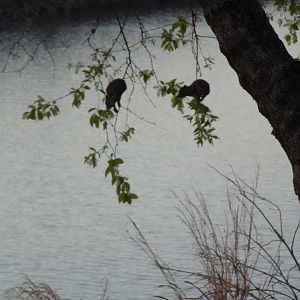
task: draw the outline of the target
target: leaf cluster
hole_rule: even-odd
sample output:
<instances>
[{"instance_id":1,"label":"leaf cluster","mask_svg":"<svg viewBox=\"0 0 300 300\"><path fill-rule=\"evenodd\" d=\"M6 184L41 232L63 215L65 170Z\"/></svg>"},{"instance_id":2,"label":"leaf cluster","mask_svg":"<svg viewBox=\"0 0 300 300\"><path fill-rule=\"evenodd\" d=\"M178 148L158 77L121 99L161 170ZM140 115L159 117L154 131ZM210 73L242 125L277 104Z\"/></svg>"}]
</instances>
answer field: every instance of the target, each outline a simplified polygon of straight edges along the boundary
<instances>
[{"instance_id":1,"label":"leaf cluster","mask_svg":"<svg viewBox=\"0 0 300 300\"><path fill-rule=\"evenodd\" d=\"M219 138L213 133L216 129L211 125L219 118L212 114L209 108L195 98L193 98L186 102L188 109L194 113L182 116L191 123L194 128L193 132L195 141L198 147L199 145L203 146L204 142L206 141L213 145L214 141ZM185 103L183 99L177 96L182 83L177 83L175 78L167 82L160 81L161 85L156 87L158 90L158 96L172 95L171 102L171 106L181 112L181 114L184 114Z\"/></svg>"},{"instance_id":2,"label":"leaf cluster","mask_svg":"<svg viewBox=\"0 0 300 300\"><path fill-rule=\"evenodd\" d=\"M126 142L128 142L130 138L132 138L133 133L134 135L135 129L136 128L130 127L129 126L128 130L120 133L121 137L120 135L120 140Z\"/></svg>"},{"instance_id":3,"label":"leaf cluster","mask_svg":"<svg viewBox=\"0 0 300 300\"><path fill-rule=\"evenodd\" d=\"M148 83L148 82L154 74L154 72L155 71L146 69L144 70L140 70L138 74L140 78L144 81L145 84Z\"/></svg>"},{"instance_id":4,"label":"leaf cluster","mask_svg":"<svg viewBox=\"0 0 300 300\"><path fill-rule=\"evenodd\" d=\"M85 163L94 168L97 166L98 158L100 158L101 155L102 154L93 147L88 148L93 152L91 152L86 156L84 158L84 163ZM105 150L104 148L103 150Z\"/></svg>"},{"instance_id":5,"label":"leaf cluster","mask_svg":"<svg viewBox=\"0 0 300 300\"><path fill-rule=\"evenodd\" d=\"M127 177L121 175L119 171L119 166L124 163L123 159L114 157L114 153L111 153L107 162L107 166L105 170L105 177L111 174L111 181L112 185L115 185L119 203L124 203L131 204L133 200L138 199L138 195L131 192L131 188ZM98 161L101 157L101 154L106 152L108 147L104 146L99 152L94 147L90 147L91 152L85 156L84 163L85 163L94 168L98 165Z\"/></svg>"},{"instance_id":6,"label":"leaf cluster","mask_svg":"<svg viewBox=\"0 0 300 300\"><path fill-rule=\"evenodd\" d=\"M47 102L43 97L38 95L37 98L38 98L33 104L28 106L29 110L29 111L24 112L23 117L23 119L38 120L42 120L45 118L49 119L50 117L57 116L59 112L59 109L55 101L51 102Z\"/></svg>"},{"instance_id":7,"label":"leaf cluster","mask_svg":"<svg viewBox=\"0 0 300 300\"><path fill-rule=\"evenodd\" d=\"M106 178L109 174L111 175L112 185L116 185L116 192L118 196L118 199L119 203L126 203L131 204L133 199L138 199L138 196L134 193L132 193L130 189L130 185L128 181L128 178L125 177L120 175L119 170L119 165L123 164L125 162L120 158L110 158L110 160L108 160L108 166L105 171L105 176Z\"/></svg>"},{"instance_id":8,"label":"leaf cluster","mask_svg":"<svg viewBox=\"0 0 300 300\"><path fill-rule=\"evenodd\" d=\"M100 124L102 124L103 131L104 130L106 130L108 125L108 121L114 117L114 113L112 111L108 110L103 110L94 108L90 108L89 111L90 112L94 111L93 112L90 117L90 125L93 127L99 128Z\"/></svg>"},{"instance_id":9,"label":"leaf cluster","mask_svg":"<svg viewBox=\"0 0 300 300\"><path fill-rule=\"evenodd\" d=\"M175 96L174 95L171 99L171 105L174 109L175 108L183 114L184 112L184 106L183 99L179 97Z\"/></svg>"},{"instance_id":10,"label":"leaf cluster","mask_svg":"<svg viewBox=\"0 0 300 300\"><path fill-rule=\"evenodd\" d=\"M47 103L41 96L29 107L30 111L24 113L23 117L27 119L41 120L45 117L49 118L60 113L55 101L71 96L72 107L79 108L88 97L88 90L95 89L99 103L97 107L88 108L89 118L89 124L94 128L102 131L105 141L101 148L90 147L89 152L84 158L84 163L94 168L97 166L103 155L108 158L108 164L105 171L105 177L111 174L112 184L115 188L120 203L131 203L133 199L138 199L137 195L131 192L128 178L120 175L118 166L124 163L122 159L117 157L117 149L120 142L129 142L135 132L135 128L129 126L127 115L125 129L119 130L118 114L102 108L104 98L99 95L105 93L103 84L109 78L115 78L119 72L123 70L123 78L130 79L134 87L137 77L152 105L152 101L146 91L146 86L154 76L158 86L156 86L158 96L172 95L171 105L184 115L185 102L180 98L176 96L182 84L175 79L167 81L160 81L154 68L154 56L147 46L147 42L161 41L161 48L165 51L173 51L182 45L192 44L192 50L197 63L197 73L200 69L198 59L199 52L204 60L204 66L208 68L213 61L205 57L199 47L196 25L198 18L194 11L190 20L178 14L173 24L162 27L161 34L152 35L153 30L147 30L138 16L137 18L142 39L136 43L128 42L124 24L118 19L120 31L110 48L104 49L93 47L88 37L87 41L93 50L90 56L90 61L87 65L78 62L74 65L69 64L69 68L75 68L75 73L81 75L82 79L78 86L71 89L67 95ZM216 119L213 115L192 107L188 102L187 108L195 112L191 115L183 116L190 121L195 128L193 133L199 138L195 142L202 145L205 139L211 143L215 137L211 133L214 129L208 126ZM139 67L135 62L134 55L141 46L149 56L150 68ZM122 60L116 60L120 52ZM125 61L123 54L127 55ZM128 108L127 113L131 112Z\"/></svg>"},{"instance_id":11,"label":"leaf cluster","mask_svg":"<svg viewBox=\"0 0 300 300\"><path fill-rule=\"evenodd\" d=\"M286 41L289 45L297 43L298 39L298 33L300 26L300 5L299 1L295 0L274 0L274 4L278 11L282 12L282 16L278 21L279 26L287 27L288 31L288 32L284 37ZM272 20L272 15L271 18Z\"/></svg>"},{"instance_id":12,"label":"leaf cluster","mask_svg":"<svg viewBox=\"0 0 300 300\"><path fill-rule=\"evenodd\" d=\"M161 43L161 48L166 51L170 52L176 50L179 46L180 42L183 46L187 46L188 41L186 37L186 33L187 29L191 26L189 22L182 16L177 14L176 18L176 22L174 22L169 30L165 29L162 30L161 37L162 42Z\"/></svg>"},{"instance_id":13,"label":"leaf cluster","mask_svg":"<svg viewBox=\"0 0 300 300\"><path fill-rule=\"evenodd\" d=\"M83 86L85 87L76 88L78 89L72 88L70 94L73 97L72 106L78 108L81 106L82 102L85 98L85 90L87 89L91 89L87 86Z\"/></svg>"},{"instance_id":14,"label":"leaf cluster","mask_svg":"<svg viewBox=\"0 0 300 300\"><path fill-rule=\"evenodd\" d=\"M171 95L175 96L178 92L181 85L182 84L175 81L178 79L173 79L171 80L166 82L162 81L159 81L160 86L155 86L153 87L157 89L157 95L161 97L163 97L167 95Z\"/></svg>"},{"instance_id":15,"label":"leaf cluster","mask_svg":"<svg viewBox=\"0 0 300 300\"><path fill-rule=\"evenodd\" d=\"M188 102L188 107L195 113L192 115L183 115L193 126L195 128L193 132L194 134L194 139L197 145L203 146L204 142L207 141L211 144L213 144L215 140L219 138L215 135L213 133L215 129L211 124L219 118L212 114L209 108L202 103L194 98Z\"/></svg>"}]
</instances>

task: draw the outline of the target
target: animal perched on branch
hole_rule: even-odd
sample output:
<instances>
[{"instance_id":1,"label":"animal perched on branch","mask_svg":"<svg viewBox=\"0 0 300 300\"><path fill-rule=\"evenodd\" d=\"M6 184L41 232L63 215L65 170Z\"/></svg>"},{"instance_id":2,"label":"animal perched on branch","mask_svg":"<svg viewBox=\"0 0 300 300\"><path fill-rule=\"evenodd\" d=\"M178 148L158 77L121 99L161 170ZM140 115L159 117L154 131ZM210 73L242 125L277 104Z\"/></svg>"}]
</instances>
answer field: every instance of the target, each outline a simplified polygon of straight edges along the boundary
<instances>
[{"instance_id":1,"label":"animal perched on branch","mask_svg":"<svg viewBox=\"0 0 300 300\"><path fill-rule=\"evenodd\" d=\"M185 85L179 89L178 97L182 98L187 96L191 96L195 98L201 102L209 93L210 92L210 88L209 83L202 79L196 79L192 84L188 86Z\"/></svg>"},{"instance_id":2,"label":"animal perched on branch","mask_svg":"<svg viewBox=\"0 0 300 300\"><path fill-rule=\"evenodd\" d=\"M115 79L109 83L106 89L106 102L105 100L106 108L108 110L113 107L114 110L117 114L118 112L116 105L117 102L120 110L120 106L121 108L120 100L123 93L127 88L125 80L121 79Z\"/></svg>"}]
</instances>

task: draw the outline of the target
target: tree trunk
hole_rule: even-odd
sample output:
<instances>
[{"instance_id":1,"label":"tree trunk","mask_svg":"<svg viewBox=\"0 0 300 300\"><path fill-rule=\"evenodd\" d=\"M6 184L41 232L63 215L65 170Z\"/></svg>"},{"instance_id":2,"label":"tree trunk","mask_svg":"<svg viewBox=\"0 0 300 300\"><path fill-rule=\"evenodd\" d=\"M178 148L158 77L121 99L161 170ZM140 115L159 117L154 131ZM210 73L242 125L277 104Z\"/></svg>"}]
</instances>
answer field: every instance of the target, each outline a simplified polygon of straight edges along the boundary
<instances>
[{"instance_id":1,"label":"tree trunk","mask_svg":"<svg viewBox=\"0 0 300 300\"><path fill-rule=\"evenodd\" d=\"M230 65L234 69L238 76L240 84L253 98L256 102L260 113L267 118L273 128L273 133L285 151L291 163L294 177L293 181L296 195L297 194L300 202L300 62L296 61L290 56L282 42L274 31L257 0L200 0L204 13L207 22L215 34L219 43L220 49L227 59Z\"/></svg>"}]
</instances>

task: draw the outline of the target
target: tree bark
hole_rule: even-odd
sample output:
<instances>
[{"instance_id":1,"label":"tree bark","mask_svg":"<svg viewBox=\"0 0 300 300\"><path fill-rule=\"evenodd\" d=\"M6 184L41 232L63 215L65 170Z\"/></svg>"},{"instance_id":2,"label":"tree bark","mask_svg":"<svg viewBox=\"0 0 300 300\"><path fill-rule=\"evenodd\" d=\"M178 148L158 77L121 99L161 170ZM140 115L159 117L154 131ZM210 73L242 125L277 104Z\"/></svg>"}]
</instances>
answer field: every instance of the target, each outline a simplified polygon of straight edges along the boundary
<instances>
[{"instance_id":1,"label":"tree bark","mask_svg":"<svg viewBox=\"0 0 300 300\"><path fill-rule=\"evenodd\" d=\"M260 113L267 118L273 129L273 133L286 153L292 166L294 176L293 180L295 191L300 202L300 63L292 58L270 24L262 8L256 0L200 0L206 20L214 32L219 43L220 49L227 59L230 65L234 69L238 76L240 84L253 98L256 102Z\"/></svg>"}]
</instances>

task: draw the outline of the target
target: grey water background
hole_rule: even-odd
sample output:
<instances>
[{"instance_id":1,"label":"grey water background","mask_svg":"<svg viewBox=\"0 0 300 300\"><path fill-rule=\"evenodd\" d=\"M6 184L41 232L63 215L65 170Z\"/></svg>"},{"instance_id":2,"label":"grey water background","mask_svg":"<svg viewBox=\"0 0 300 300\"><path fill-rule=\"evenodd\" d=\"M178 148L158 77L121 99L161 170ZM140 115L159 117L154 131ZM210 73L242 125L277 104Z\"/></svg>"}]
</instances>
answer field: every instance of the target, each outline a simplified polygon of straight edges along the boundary
<instances>
[{"instance_id":1,"label":"grey water background","mask_svg":"<svg viewBox=\"0 0 300 300\"><path fill-rule=\"evenodd\" d=\"M128 230L134 234L128 217L135 221L162 258L175 267L195 268L192 242L177 217L176 206L179 202L170 191L193 193L194 189L203 193L217 223L224 219L226 204L226 181L211 169L209 164L229 175L231 165L242 178L251 183L255 180L257 165L260 169L259 192L280 206L283 212L285 233L289 237L296 225L300 214L299 203L293 192L291 167L280 145L271 134L271 128L266 119L259 114L256 104L239 85L237 77L219 51L217 42L213 39L202 39L201 44L204 52L215 59L212 70L203 69L203 77L211 84L211 92L205 102L220 119L215 125L219 139L214 146L207 145L197 148L193 140L192 127L171 107L169 98L157 98L155 91L148 89L157 107L153 107L141 90L135 89L131 103L131 109L157 125L151 125L130 115L129 123L136 128L136 134L130 143L120 147L120 156L127 162L121 169L129 177L132 188L141 197L130 206L119 205L116 200L114 190L109 181L105 180L102 167L93 169L83 164L83 158L88 152L88 147L103 143L103 138L96 129L90 127L87 112L93 97L79 111L71 108L70 100L64 100L61 104L61 113L57 118L39 123L22 120L22 114L37 95L53 98L63 95L80 81L80 76L69 70L66 64L87 61L91 50L84 41L95 19L90 18L68 20L54 25L49 20L28 33L28 40L36 40L47 36L47 42L40 48L34 61L20 73L10 72L15 66L13 61L5 73L0 73L0 137L0 161L1 169L0 194L0 295L8 288L19 285L27 275L32 280L47 283L62 296L74 299L99 299L106 280L110 280L108 290L111 299L151 299L162 292L156 287L163 282L160 274L145 255L130 239ZM158 48L153 49L156 56L155 64L162 81L176 78L190 83L195 77L194 66L190 49L182 49L174 53L164 53ZM116 22L108 16L102 16L94 41L102 47L109 46L118 30ZM153 27L172 21L171 10L144 12L143 17L147 26ZM2 33L2 47L19 34L17 30ZM213 35L204 20L198 30L203 35ZM136 24L129 18L132 23L128 36L136 37ZM288 49L295 57L299 54L299 46L293 46ZM147 59L142 55L136 59L142 64ZM267 213L271 215L275 212L266 206ZM128 89L123 99L129 99ZM280 28L276 28L279 34L284 35ZM6 56L2 51L2 63Z\"/></svg>"}]
</instances>

